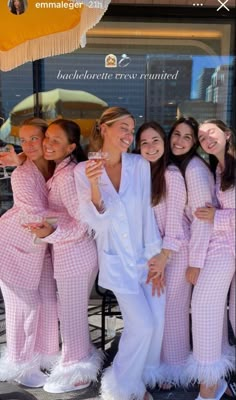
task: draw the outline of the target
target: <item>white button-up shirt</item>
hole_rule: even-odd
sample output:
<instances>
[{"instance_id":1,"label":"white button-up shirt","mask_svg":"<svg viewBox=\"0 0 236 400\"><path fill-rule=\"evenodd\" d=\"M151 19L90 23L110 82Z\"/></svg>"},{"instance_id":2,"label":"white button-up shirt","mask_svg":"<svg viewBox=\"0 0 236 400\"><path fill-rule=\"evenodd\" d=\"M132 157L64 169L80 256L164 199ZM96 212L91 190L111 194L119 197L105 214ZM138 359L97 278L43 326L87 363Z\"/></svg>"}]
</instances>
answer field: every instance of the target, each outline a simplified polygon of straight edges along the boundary
<instances>
[{"instance_id":1,"label":"white button-up shirt","mask_svg":"<svg viewBox=\"0 0 236 400\"><path fill-rule=\"evenodd\" d=\"M124 293L137 293L139 289L140 273L146 278L147 274L147 260L161 251L161 238L155 221L154 214L151 204L151 186L150 167L148 162L138 155L122 153L122 166L120 187L117 193L104 168L101 178L100 190L105 209L103 213L99 213L91 201L91 186L85 174L85 163L78 164L74 170L76 186L81 205L80 210L80 218L86 222L95 232L98 251L99 267L100 271L99 276L99 285L117 292Z\"/></svg>"}]
</instances>

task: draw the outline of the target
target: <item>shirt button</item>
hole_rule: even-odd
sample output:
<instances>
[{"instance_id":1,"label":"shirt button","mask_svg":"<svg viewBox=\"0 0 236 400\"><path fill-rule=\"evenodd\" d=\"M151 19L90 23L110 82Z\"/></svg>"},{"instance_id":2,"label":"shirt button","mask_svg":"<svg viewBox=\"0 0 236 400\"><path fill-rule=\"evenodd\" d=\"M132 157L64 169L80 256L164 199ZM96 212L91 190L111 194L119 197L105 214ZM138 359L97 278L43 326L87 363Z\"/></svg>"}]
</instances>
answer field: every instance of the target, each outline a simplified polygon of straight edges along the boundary
<instances>
[{"instance_id":1,"label":"shirt button","mask_svg":"<svg viewBox=\"0 0 236 400\"><path fill-rule=\"evenodd\" d=\"M123 236L125 238L127 238L128 234L126 233L124 233Z\"/></svg>"}]
</instances>

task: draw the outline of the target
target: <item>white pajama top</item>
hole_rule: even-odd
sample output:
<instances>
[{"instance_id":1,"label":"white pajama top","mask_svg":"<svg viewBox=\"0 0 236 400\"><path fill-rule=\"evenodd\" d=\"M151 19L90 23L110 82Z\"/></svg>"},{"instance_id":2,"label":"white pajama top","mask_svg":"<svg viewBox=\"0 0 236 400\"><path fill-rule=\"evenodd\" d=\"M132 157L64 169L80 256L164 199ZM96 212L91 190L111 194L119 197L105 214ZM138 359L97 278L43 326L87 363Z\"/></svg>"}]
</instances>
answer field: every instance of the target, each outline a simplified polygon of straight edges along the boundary
<instances>
[{"instance_id":1,"label":"white pajama top","mask_svg":"<svg viewBox=\"0 0 236 400\"><path fill-rule=\"evenodd\" d=\"M85 174L85 163L78 164L74 170L76 186L78 195L81 200L80 213L80 217L88 224L91 229L95 231L98 253L100 274L99 272L99 285L119 293L137 293L139 289L139 269L145 269L145 275L147 271L147 260L161 251L161 238L156 223L153 210L151 206L151 187L150 166L148 162L138 155L122 153L122 166L120 187L117 193L104 168L101 178L102 184L99 186L104 204L104 212L99 213L91 200L91 186Z\"/></svg>"}]
</instances>

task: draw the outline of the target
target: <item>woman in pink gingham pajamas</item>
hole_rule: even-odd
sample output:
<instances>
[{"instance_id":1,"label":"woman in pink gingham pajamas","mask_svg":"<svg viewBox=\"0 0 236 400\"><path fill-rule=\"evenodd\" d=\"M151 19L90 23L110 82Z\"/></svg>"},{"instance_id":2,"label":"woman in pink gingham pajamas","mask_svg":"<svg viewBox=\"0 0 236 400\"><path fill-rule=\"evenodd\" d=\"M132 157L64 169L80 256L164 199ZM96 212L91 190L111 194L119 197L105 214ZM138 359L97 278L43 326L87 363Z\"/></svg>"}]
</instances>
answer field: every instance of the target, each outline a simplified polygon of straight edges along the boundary
<instances>
[{"instance_id":1,"label":"woman in pink gingham pajamas","mask_svg":"<svg viewBox=\"0 0 236 400\"><path fill-rule=\"evenodd\" d=\"M208 207L199 208L196 213L197 217L204 221L208 221L212 223L215 234L219 237L217 252L223 272L227 276L223 279L228 282L234 271L235 253L235 182L234 178L235 168L235 152L234 135L224 122L217 120L208 120L201 124L199 132L199 141L204 151L210 155L210 164L213 170L216 174L216 193L219 204L219 208L215 208L208 203ZM236 300L235 285L235 274L234 272L230 290L229 316L234 335L236 335L235 318L235 304Z\"/></svg>"},{"instance_id":2,"label":"woman in pink gingham pajamas","mask_svg":"<svg viewBox=\"0 0 236 400\"><path fill-rule=\"evenodd\" d=\"M189 316L189 311L191 291L191 285L185 280L185 273L188 266L188 249L189 231L184 214L185 207L187 200L185 183L182 175L177 167L171 165L167 168L167 142L165 133L162 127L156 122L149 122L143 124L136 133L136 152L140 152L142 156L150 162L152 174L152 202L156 219L163 241L163 247L160 256L161 257L159 265L151 267L149 270L163 273L165 267L166 297L165 324L160 365L156 366L156 374L150 382L150 379L147 383L154 385L158 382L162 388L169 389L171 384L180 384L182 380L183 368L190 353ZM160 348L154 349L158 352Z\"/></svg>"},{"instance_id":3,"label":"woman in pink gingham pajamas","mask_svg":"<svg viewBox=\"0 0 236 400\"><path fill-rule=\"evenodd\" d=\"M185 369L186 381L200 383L200 393L197 399L220 399L225 389L225 382L220 381L221 376L225 376L232 366L228 354L222 352L223 320L227 291L232 279L232 273L226 274L222 266L222 260L219 255L219 246L220 238L214 232L210 223L202 221L196 218L195 213L196 209L209 203L216 205L214 193L214 180L209 168L195 152L198 145L197 129L189 118L183 117L175 123L171 130L169 137L171 161L178 166L184 175L186 183L188 199L185 212L190 224L189 259L189 266L186 273L186 279L194 285L192 300L193 355L190 356ZM225 260L229 258L228 253L224 254Z\"/></svg>"},{"instance_id":4,"label":"woman in pink gingham pajamas","mask_svg":"<svg viewBox=\"0 0 236 400\"><path fill-rule=\"evenodd\" d=\"M91 345L88 324L88 299L98 271L97 254L95 242L88 234L86 225L81 223L78 215L79 201L76 192L73 173L75 167L79 161L86 160L80 145L80 130L77 124L72 121L60 119L50 124L45 136L44 147L44 155L47 160L52 160L56 162L56 168L53 176L47 183L49 194L48 199L50 212L58 218L57 227L53 227L45 221L40 228L31 228L34 233L45 242L53 244L53 255L54 275L57 283L59 302L59 315L62 339L62 357L57 366L53 369L47 382L44 386L44 390L51 393L61 393L84 388L97 378L97 374L101 364L101 354Z\"/></svg>"},{"instance_id":5,"label":"woman in pink gingham pajamas","mask_svg":"<svg viewBox=\"0 0 236 400\"><path fill-rule=\"evenodd\" d=\"M1 248L0 283L5 303L6 317L7 349L0 359L0 381L16 379L19 383L33 387L42 387L46 380L46 375L40 371L40 367L49 368L59 350L58 337L58 326L56 292L56 287L53 274L50 250L46 244L34 244L32 234L22 227L22 219L29 215L34 219L40 215L44 215L48 207L47 197L48 193L45 180L51 172L47 161L43 159L42 143L47 126L45 121L38 119L26 120L20 130L19 135L24 152L27 157L25 163L14 171L11 180L15 205L0 218L0 244Z\"/></svg>"}]
</instances>

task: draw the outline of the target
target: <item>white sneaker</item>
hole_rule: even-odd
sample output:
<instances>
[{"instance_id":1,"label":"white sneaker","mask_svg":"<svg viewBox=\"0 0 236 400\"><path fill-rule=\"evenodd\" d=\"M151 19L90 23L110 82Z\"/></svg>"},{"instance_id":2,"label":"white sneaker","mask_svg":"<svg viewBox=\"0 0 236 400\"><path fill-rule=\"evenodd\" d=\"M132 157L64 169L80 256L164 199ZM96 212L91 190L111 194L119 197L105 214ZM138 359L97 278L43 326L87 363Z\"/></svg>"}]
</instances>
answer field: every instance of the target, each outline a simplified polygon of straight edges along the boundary
<instances>
[{"instance_id":1,"label":"white sneaker","mask_svg":"<svg viewBox=\"0 0 236 400\"><path fill-rule=\"evenodd\" d=\"M90 386L91 382L83 383L85 384L69 385L61 384L53 382L48 382L43 386L43 390L49 393L59 394L60 393L64 393L68 392L81 390L86 388Z\"/></svg>"},{"instance_id":2,"label":"white sneaker","mask_svg":"<svg viewBox=\"0 0 236 400\"><path fill-rule=\"evenodd\" d=\"M35 388L43 387L45 384L48 377L42 371L38 370L35 370L31 372L29 371L23 375L19 378L15 379L15 382L28 387Z\"/></svg>"}]
</instances>

